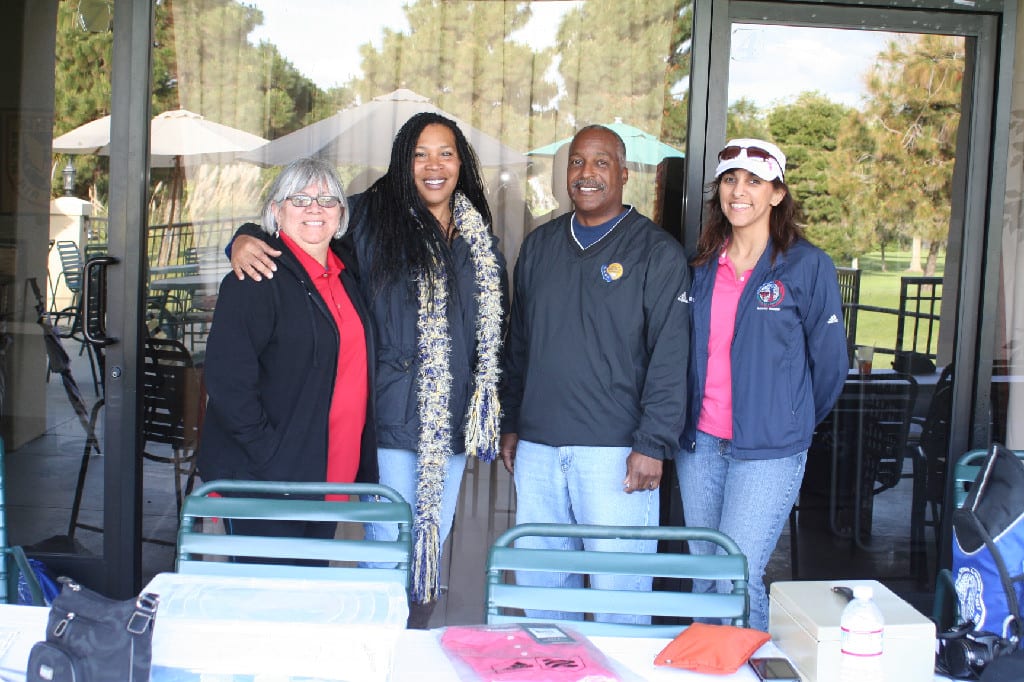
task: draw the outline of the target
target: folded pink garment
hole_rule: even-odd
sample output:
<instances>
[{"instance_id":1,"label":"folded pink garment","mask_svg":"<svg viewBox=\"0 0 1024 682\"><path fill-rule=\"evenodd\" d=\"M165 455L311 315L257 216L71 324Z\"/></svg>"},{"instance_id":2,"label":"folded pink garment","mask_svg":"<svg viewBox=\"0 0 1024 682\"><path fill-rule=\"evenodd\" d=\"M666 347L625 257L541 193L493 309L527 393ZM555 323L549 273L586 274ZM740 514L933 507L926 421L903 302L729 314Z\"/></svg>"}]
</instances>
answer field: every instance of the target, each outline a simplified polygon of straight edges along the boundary
<instances>
[{"instance_id":1,"label":"folded pink garment","mask_svg":"<svg viewBox=\"0 0 1024 682\"><path fill-rule=\"evenodd\" d=\"M512 624L492 626L454 626L446 628L441 637L441 647L464 670L471 670L480 682L503 682L510 679L520 682L617 682L618 678L601 652L583 636L560 626L548 624Z\"/></svg>"}]
</instances>

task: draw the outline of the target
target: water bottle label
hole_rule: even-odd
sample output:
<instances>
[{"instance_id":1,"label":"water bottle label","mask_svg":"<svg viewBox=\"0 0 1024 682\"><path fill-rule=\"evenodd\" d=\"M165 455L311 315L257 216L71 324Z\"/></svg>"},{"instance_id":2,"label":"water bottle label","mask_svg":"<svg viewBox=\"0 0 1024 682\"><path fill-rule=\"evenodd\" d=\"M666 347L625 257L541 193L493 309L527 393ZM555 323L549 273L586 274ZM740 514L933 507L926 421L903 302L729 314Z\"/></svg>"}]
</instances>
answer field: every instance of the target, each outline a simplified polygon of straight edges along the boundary
<instances>
[{"instance_id":1,"label":"water bottle label","mask_svg":"<svg viewBox=\"0 0 1024 682\"><path fill-rule=\"evenodd\" d=\"M883 632L881 628L873 630L851 630L847 628L841 628L841 649L843 653L858 656L878 656L882 654L882 642Z\"/></svg>"}]
</instances>

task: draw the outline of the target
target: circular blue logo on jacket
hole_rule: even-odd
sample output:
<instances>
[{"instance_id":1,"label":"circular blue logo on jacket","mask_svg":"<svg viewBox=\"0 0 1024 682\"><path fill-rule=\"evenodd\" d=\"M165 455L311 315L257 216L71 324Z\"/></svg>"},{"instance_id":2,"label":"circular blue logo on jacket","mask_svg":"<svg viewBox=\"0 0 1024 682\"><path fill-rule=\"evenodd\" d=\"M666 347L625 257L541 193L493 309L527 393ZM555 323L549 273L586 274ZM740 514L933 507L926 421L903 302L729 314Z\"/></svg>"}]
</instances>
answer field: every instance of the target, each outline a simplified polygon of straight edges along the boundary
<instances>
[{"instance_id":1,"label":"circular blue logo on jacket","mask_svg":"<svg viewBox=\"0 0 1024 682\"><path fill-rule=\"evenodd\" d=\"M759 301L763 306L770 307L775 307L780 306L785 296L785 289L783 283L778 280L766 282L759 287L757 291L757 296Z\"/></svg>"}]
</instances>

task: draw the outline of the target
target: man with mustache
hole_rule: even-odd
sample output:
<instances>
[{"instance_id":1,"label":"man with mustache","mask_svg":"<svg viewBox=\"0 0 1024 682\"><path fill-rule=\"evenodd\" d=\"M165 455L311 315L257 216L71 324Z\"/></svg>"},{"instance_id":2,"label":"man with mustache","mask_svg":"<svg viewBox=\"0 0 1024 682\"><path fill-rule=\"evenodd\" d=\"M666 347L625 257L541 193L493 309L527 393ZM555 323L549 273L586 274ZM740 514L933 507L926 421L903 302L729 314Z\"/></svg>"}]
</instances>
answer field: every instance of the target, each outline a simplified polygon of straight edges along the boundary
<instances>
[{"instance_id":1,"label":"man with mustache","mask_svg":"<svg viewBox=\"0 0 1024 682\"><path fill-rule=\"evenodd\" d=\"M506 346L502 404L504 410L500 451L505 467L514 476L517 494L517 523L569 523L615 525L657 525L663 460L677 453L684 424L689 333L689 268L682 246L667 233L621 200L628 177L624 143L614 131L597 125L582 128L571 141L566 186L575 210L536 229L523 243L515 270L511 320ZM651 578L594 575L589 582L593 588L651 590ZM585 540L582 548L608 551L656 551L655 541ZM582 585L582 575L539 575L521 571L516 578L521 585ZM556 549L581 546L563 538L522 538L517 546ZM530 617L578 619L582 614L529 611ZM641 617L595 614L596 619L611 622L645 622Z\"/></svg>"}]
</instances>

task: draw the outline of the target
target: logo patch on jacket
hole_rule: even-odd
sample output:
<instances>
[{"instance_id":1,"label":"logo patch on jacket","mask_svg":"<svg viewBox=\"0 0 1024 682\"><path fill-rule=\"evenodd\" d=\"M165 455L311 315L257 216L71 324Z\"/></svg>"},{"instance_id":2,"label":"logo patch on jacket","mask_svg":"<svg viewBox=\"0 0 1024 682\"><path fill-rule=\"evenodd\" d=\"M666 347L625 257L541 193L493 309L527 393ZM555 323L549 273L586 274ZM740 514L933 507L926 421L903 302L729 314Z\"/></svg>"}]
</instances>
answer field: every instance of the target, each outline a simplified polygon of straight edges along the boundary
<instances>
[{"instance_id":1,"label":"logo patch on jacket","mask_svg":"<svg viewBox=\"0 0 1024 682\"><path fill-rule=\"evenodd\" d=\"M615 281L622 277L624 271L622 265L617 262L606 264L601 266L601 275L605 282L610 282Z\"/></svg>"},{"instance_id":2,"label":"logo patch on jacket","mask_svg":"<svg viewBox=\"0 0 1024 682\"><path fill-rule=\"evenodd\" d=\"M757 291L757 297L760 304L757 309L760 310L779 310L785 297L785 288L783 284L780 280L774 280L762 284Z\"/></svg>"}]
</instances>

